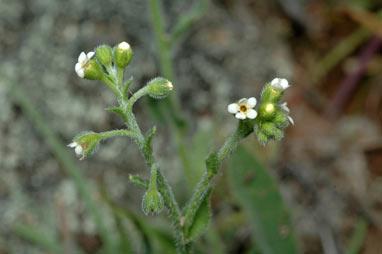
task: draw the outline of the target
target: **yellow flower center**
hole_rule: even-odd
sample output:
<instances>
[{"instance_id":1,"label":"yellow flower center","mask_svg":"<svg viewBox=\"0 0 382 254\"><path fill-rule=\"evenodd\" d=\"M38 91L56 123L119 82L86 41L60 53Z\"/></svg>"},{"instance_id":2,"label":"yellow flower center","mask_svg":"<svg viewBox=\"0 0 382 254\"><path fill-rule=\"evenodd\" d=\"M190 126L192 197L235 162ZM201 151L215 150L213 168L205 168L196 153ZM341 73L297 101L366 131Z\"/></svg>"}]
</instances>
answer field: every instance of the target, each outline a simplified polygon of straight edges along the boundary
<instances>
[{"instance_id":1,"label":"yellow flower center","mask_svg":"<svg viewBox=\"0 0 382 254\"><path fill-rule=\"evenodd\" d=\"M240 111L245 113L248 109L249 108L245 105L240 105L239 109Z\"/></svg>"},{"instance_id":2,"label":"yellow flower center","mask_svg":"<svg viewBox=\"0 0 382 254\"><path fill-rule=\"evenodd\" d=\"M85 66L87 62L86 59L82 61L81 64L81 65L82 70Z\"/></svg>"}]
</instances>

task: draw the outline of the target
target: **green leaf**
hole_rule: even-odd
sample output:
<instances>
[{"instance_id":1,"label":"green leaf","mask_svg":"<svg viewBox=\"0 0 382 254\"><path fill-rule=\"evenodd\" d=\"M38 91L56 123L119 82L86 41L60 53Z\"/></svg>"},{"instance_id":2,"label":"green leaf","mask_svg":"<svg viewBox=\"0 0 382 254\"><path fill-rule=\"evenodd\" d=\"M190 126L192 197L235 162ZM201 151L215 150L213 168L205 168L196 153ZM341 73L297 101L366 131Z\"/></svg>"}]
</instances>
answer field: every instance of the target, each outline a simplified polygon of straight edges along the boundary
<instances>
[{"instance_id":1,"label":"green leaf","mask_svg":"<svg viewBox=\"0 0 382 254\"><path fill-rule=\"evenodd\" d=\"M119 115L120 116L125 120L126 120L126 116L123 110L119 107L109 107L104 110L106 110L110 112L112 112Z\"/></svg>"},{"instance_id":2,"label":"green leaf","mask_svg":"<svg viewBox=\"0 0 382 254\"><path fill-rule=\"evenodd\" d=\"M239 147L233 155L231 162L231 167L229 171L229 177L233 192L251 220L254 231L253 237L256 242L257 247L261 250L263 254L272 254L285 253L292 254L297 253L297 248L291 223L288 211L283 202L276 182L264 167L260 164L258 160L254 157L243 147Z\"/></svg>"},{"instance_id":3,"label":"green leaf","mask_svg":"<svg viewBox=\"0 0 382 254\"><path fill-rule=\"evenodd\" d=\"M123 87L123 96L125 100L127 100L129 96L129 87L133 80L133 77L130 77L125 83Z\"/></svg>"},{"instance_id":4,"label":"green leaf","mask_svg":"<svg viewBox=\"0 0 382 254\"><path fill-rule=\"evenodd\" d=\"M37 230L35 226L30 226L26 224L17 224L13 229L16 235L18 235L20 238L24 239L37 246L48 251L51 251L55 253L62 253L62 250L58 241L52 236L41 231Z\"/></svg>"},{"instance_id":5,"label":"green leaf","mask_svg":"<svg viewBox=\"0 0 382 254\"><path fill-rule=\"evenodd\" d=\"M156 132L156 126L153 126L151 130L148 133L145 138L145 142L144 145L143 150L145 154L152 154L152 147L151 142L153 137Z\"/></svg>"},{"instance_id":6,"label":"green leaf","mask_svg":"<svg viewBox=\"0 0 382 254\"><path fill-rule=\"evenodd\" d=\"M188 231L187 235L185 237L185 242L188 243L192 242L196 240L204 234L207 230L209 225L209 221L211 216L211 208L209 200L211 192L212 189L210 188L199 208L195 215L193 222L193 223Z\"/></svg>"}]
</instances>

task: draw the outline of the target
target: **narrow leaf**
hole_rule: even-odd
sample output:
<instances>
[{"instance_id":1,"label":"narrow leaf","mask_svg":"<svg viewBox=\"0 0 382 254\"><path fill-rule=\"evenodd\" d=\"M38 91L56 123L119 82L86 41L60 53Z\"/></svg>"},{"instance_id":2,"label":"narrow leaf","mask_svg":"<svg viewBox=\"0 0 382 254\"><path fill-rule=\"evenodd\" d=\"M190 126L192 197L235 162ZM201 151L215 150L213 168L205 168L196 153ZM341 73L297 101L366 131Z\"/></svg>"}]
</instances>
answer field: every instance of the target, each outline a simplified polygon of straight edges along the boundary
<instances>
[{"instance_id":1,"label":"narrow leaf","mask_svg":"<svg viewBox=\"0 0 382 254\"><path fill-rule=\"evenodd\" d=\"M156 126L154 126L148 133L146 136L145 141L145 143L143 149L145 154L152 154L152 147L151 142L153 137L156 132Z\"/></svg>"},{"instance_id":2,"label":"narrow leaf","mask_svg":"<svg viewBox=\"0 0 382 254\"><path fill-rule=\"evenodd\" d=\"M261 250L263 254L286 253L291 254L297 253L297 249L292 226L288 212L283 202L277 185L275 181L264 167L243 147L239 147L233 155L231 162L231 167L229 171L229 177L233 191L241 205L248 215L251 221L254 232L253 237L256 243L257 247Z\"/></svg>"},{"instance_id":3,"label":"narrow leaf","mask_svg":"<svg viewBox=\"0 0 382 254\"><path fill-rule=\"evenodd\" d=\"M129 87L133 80L133 77L130 77L125 83L123 89L123 97L127 100L129 96Z\"/></svg>"},{"instance_id":4,"label":"narrow leaf","mask_svg":"<svg viewBox=\"0 0 382 254\"><path fill-rule=\"evenodd\" d=\"M122 117L122 118L126 120L126 117L123 110L119 107L109 107L104 110L106 110L110 112L116 113L117 114Z\"/></svg>"},{"instance_id":5,"label":"narrow leaf","mask_svg":"<svg viewBox=\"0 0 382 254\"><path fill-rule=\"evenodd\" d=\"M30 226L26 224L19 224L15 226L14 231L19 237L24 239L37 246L48 251L51 251L55 253L62 253L62 251L61 247L56 239L52 236L38 230L34 226Z\"/></svg>"},{"instance_id":6,"label":"narrow leaf","mask_svg":"<svg viewBox=\"0 0 382 254\"><path fill-rule=\"evenodd\" d=\"M196 240L204 234L207 230L209 225L209 221L211 216L211 208L209 200L211 192L212 189L209 189L209 190L195 215L193 223L188 231L187 235L185 237L186 244L192 242Z\"/></svg>"}]
</instances>

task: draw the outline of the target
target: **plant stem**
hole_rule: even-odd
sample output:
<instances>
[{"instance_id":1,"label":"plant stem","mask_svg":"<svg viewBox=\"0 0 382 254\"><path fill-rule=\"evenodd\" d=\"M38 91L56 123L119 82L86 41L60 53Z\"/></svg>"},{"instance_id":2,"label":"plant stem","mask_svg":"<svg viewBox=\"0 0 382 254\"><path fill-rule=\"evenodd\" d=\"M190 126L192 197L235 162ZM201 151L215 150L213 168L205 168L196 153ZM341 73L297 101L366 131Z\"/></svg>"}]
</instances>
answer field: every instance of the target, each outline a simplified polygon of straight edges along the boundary
<instances>
[{"instance_id":1,"label":"plant stem","mask_svg":"<svg viewBox=\"0 0 382 254\"><path fill-rule=\"evenodd\" d=\"M118 87L121 88L123 84L123 79L124 69L120 67L117 66L116 69L117 67L116 71L117 69L117 77Z\"/></svg>"},{"instance_id":2,"label":"plant stem","mask_svg":"<svg viewBox=\"0 0 382 254\"><path fill-rule=\"evenodd\" d=\"M108 131L100 133L99 133L102 139L118 136L134 136L134 133L132 131L124 129L120 129L122 130L116 130Z\"/></svg>"},{"instance_id":3,"label":"plant stem","mask_svg":"<svg viewBox=\"0 0 382 254\"><path fill-rule=\"evenodd\" d=\"M163 198L165 206L166 206L169 212L170 218L175 229L175 236L178 242L178 251L181 253L185 253L184 248L184 238L182 230L180 226L180 219L181 215L179 207L176 201L173 193L171 188L167 182L160 169L152 153L145 149L143 149L145 145L145 137L143 136L138 124L135 119L133 112L132 112L134 103L140 98L148 93L147 87L140 88L127 102L122 96L121 106L126 105L124 112L126 116L128 126L133 133L134 131L134 137L137 144L143 154L145 159L151 170L155 170L156 176L157 187ZM148 187L152 184L151 182Z\"/></svg>"},{"instance_id":4,"label":"plant stem","mask_svg":"<svg viewBox=\"0 0 382 254\"><path fill-rule=\"evenodd\" d=\"M172 49L172 45L169 41L169 37L165 30L162 11L159 0L149 0L150 8L157 45L157 49L159 57L159 63L161 72L163 76L174 83L175 81L173 67L171 59ZM172 132L175 133L175 142L183 167L189 177L192 173L192 169L190 161L187 155L188 151L185 144L184 136L185 126L181 116L179 103L176 89L174 89L173 93L164 100L164 105L161 106L166 106L164 110L167 114ZM187 177L188 182L191 183L191 179Z\"/></svg>"},{"instance_id":5,"label":"plant stem","mask_svg":"<svg viewBox=\"0 0 382 254\"><path fill-rule=\"evenodd\" d=\"M237 146L242 139L249 135L252 131L252 130L245 121L240 121L236 132L231 135L220 149L216 155L217 163L217 170L211 170L207 168L194 191L192 196L184 212L185 222L184 228L186 233L187 233L193 223L194 217L205 197L208 192L212 178L218 173L218 170L222 162Z\"/></svg>"},{"instance_id":6,"label":"plant stem","mask_svg":"<svg viewBox=\"0 0 382 254\"><path fill-rule=\"evenodd\" d=\"M111 90L112 88L112 90L117 97L119 101L121 99L122 95L120 91L113 82L106 77L107 76L102 76L101 81L105 83Z\"/></svg>"}]
</instances>

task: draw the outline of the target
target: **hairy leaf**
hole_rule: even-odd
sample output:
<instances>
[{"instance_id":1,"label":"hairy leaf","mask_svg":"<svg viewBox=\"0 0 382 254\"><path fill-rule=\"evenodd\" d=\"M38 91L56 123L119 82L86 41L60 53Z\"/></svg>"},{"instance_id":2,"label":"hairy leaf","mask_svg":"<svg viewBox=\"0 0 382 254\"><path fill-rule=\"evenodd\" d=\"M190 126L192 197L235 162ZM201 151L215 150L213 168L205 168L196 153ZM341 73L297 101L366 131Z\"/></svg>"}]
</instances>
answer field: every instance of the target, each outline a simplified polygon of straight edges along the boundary
<instances>
[{"instance_id":1,"label":"hairy leaf","mask_svg":"<svg viewBox=\"0 0 382 254\"><path fill-rule=\"evenodd\" d=\"M212 189L209 189L207 194L206 194L204 199L195 215L193 222L185 238L186 243L192 242L196 240L200 237L207 231L211 214L211 208L209 200L211 192Z\"/></svg>"}]
</instances>

